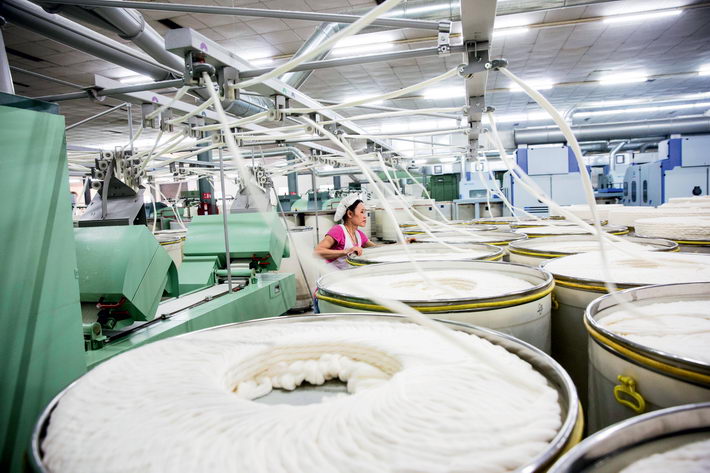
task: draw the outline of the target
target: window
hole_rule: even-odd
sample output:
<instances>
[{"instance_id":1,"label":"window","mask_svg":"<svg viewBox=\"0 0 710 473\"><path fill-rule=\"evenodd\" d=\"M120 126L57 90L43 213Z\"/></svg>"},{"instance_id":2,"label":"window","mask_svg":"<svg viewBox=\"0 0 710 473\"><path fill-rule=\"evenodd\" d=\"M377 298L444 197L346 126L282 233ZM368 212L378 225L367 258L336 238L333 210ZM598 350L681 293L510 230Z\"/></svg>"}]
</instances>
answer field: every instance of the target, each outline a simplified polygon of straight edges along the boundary
<instances>
[{"instance_id":1,"label":"window","mask_svg":"<svg viewBox=\"0 0 710 473\"><path fill-rule=\"evenodd\" d=\"M631 187L631 200L634 202L636 202L637 196L637 185L636 181L633 181Z\"/></svg>"},{"instance_id":2,"label":"window","mask_svg":"<svg viewBox=\"0 0 710 473\"><path fill-rule=\"evenodd\" d=\"M621 154L617 154L619 155L615 155L615 164L624 164L625 160L625 155Z\"/></svg>"}]
</instances>

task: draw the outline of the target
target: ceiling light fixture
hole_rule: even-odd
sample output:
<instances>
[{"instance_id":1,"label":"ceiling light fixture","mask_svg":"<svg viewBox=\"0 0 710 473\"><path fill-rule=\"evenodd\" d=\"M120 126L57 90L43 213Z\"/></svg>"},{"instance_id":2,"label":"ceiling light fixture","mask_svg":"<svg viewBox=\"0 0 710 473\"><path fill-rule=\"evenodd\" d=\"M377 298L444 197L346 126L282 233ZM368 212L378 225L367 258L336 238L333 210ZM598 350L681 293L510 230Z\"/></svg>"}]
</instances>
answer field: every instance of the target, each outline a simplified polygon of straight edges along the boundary
<instances>
[{"instance_id":1,"label":"ceiling light fixture","mask_svg":"<svg viewBox=\"0 0 710 473\"><path fill-rule=\"evenodd\" d=\"M648 75L644 72L636 72L634 73L627 73L609 74L599 79L600 85L607 85L624 84L644 82L648 80Z\"/></svg>"},{"instance_id":2,"label":"ceiling light fixture","mask_svg":"<svg viewBox=\"0 0 710 473\"><path fill-rule=\"evenodd\" d=\"M493 35L494 39L507 36L519 35L529 32L530 28L526 26L520 26L518 27L514 27L495 29L493 31Z\"/></svg>"},{"instance_id":3,"label":"ceiling light fixture","mask_svg":"<svg viewBox=\"0 0 710 473\"><path fill-rule=\"evenodd\" d=\"M435 100L436 99L443 99L461 97L465 97L465 88L458 86L452 86L448 87L442 87L424 90L422 94L422 98Z\"/></svg>"},{"instance_id":4,"label":"ceiling light fixture","mask_svg":"<svg viewBox=\"0 0 710 473\"><path fill-rule=\"evenodd\" d=\"M260 58L250 59L249 62L250 62L252 66L259 67L263 67L268 66L274 63L274 59L269 57L263 57L265 58Z\"/></svg>"},{"instance_id":5,"label":"ceiling light fixture","mask_svg":"<svg viewBox=\"0 0 710 473\"><path fill-rule=\"evenodd\" d=\"M698 72L699 75L702 76L710 76L710 64L702 65Z\"/></svg>"},{"instance_id":6,"label":"ceiling light fixture","mask_svg":"<svg viewBox=\"0 0 710 473\"><path fill-rule=\"evenodd\" d=\"M133 84L153 82L153 78L143 75L134 75L136 76L131 76L120 78L119 81L120 82L124 84Z\"/></svg>"},{"instance_id":7,"label":"ceiling light fixture","mask_svg":"<svg viewBox=\"0 0 710 473\"><path fill-rule=\"evenodd\" d=\"M662 106L653 106L608 110L604 110L585 112L579 112L575 114L575 117L580 118L604 115L624 114L647 113L670 112L680 110L684 110L696 108L705 108L710 107L710 102L700 102L702 103L688 104L681 104Z\"/></svg>"},{"instance_id":8,"label":"ceiling light fixture","mask_svg":"<svg viewBox=\"0 0 710 473\"><path fill-rule=\"evenodd\" d=\"M604 18L602 22L609 24L634 21L642 21L674 16L680 15L683 11L679 9L674 9L672 10L666 10L645 12L639 13L616 15L609 16Z\"/></svg>"}]
</instances>

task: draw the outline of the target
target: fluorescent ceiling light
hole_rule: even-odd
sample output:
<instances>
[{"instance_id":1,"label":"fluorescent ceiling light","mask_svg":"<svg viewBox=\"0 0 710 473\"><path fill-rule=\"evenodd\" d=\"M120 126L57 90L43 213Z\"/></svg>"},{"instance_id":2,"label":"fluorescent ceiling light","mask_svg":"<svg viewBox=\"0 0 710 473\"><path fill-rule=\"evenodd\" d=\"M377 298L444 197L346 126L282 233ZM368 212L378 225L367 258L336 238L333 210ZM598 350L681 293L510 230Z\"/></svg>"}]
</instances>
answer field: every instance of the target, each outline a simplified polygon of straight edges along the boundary
<instances>
[{"instance_id":1,"label":"fluorescent ceiling light","mask_svg":"<svg viewBox=\"0 0 710 473\"><path fill-rule=\"evenodd\" d=\"M130 76L121 78L120 77L119 82L126 84L133 84L153 82L153 78L143 75L133 75L135 76Z\"/></svg>"},{"instance_id":2,"label":"fluorescent ceiling light","mask_svg":"<svg viewBox=\"0 0 710 473\"><path fill-rule=\"evenodd\" d=\"M442 163L451 163L456 161L458 159L454 157L452 158L441 158L440 161Z\"/></svg>"},{"instance_id":3,"label":"fluorescent ceiling light","mask_svg":"<svg viewBox=\"0 0 710 473\"><path fill-rule=\"evenodd\" d=\"M428 99L442 99L460 97L465 97L465 89L461 86L451 86L449 87L442 87L424 90L422 94L423 98Z\"/></svg>"},{"instance_id":4,"label":"fluorescent ceiling light","mask_svg":"<svg viewBox=\"0 0 710 473\"><path fill-rule=\"evenodd\" d=\"M706 64L701 67L698 72L700 76L709 76L710 74L710 64Z\"/></svg>"},{"instance_id":5,"label":"fluorescent ceiling light","mask_svg":"<svg viewBox=\"0 0 710 473\"><path fill-rule=\"evenodd\" d=\"M498 29L494 29L493 34L494 39L507 36L519 35L529 32L530 28L526 26L521 26L519 27L504 28Z\"/></svg>"},{"instance_id":6,"label":"fluorescent ceiling light","mask_svg":"<svg viewBox=\"0 0 710 473\"><path fill-rule=\"evenodd\" d=\"M265 57L266 58L262 58L250 59L249 61L253 66L258 67L263 67L268 66L274 63L274 59L273 58Z\"/></svg>"},{"instance_id":7,"label":"fluorescent ceiling light","mask_svg":"<svg viewBox=\"0 0 710 473\"><path fill-rule=\"evenodd\" d=\"M554 85L554 81L547 79L542 79L538 80L533 80L527 81L528 85L537 90L546 90L551 89ZM513 92L521 92L524 90L516 83L511 83L510 90Z\"/></svg>"},{"instance_id":8,"label":"fluorescent ceiling light","mask_svg":"<svg viewBox=\"0 0 710 473\"><path fill-rule=\"evenodd\" d=\"M681 14L683 10L677 9L672 10L667 10L646 12L629 14L617 15L609 16L604 18L603 22L608 24L635 21L643 21L666 17L676 16Z\"/></svg>"},{"instance_id":9,"label":"fluorescent ceiling light","mask_svg":"<svg viewBox=\"0 0 710 473\"><path fill-rule=\"evenodd\" d=\"M649 100L637 98L635 99L630 99L612 100L595 102L591 102L587 104L583 104L578 108L586 108L609 107L620 106L636 104L648 101Z\"/></svg>"},{"instance_id":10,"label":"fluorescent ceiling light","mask_svg":"<svg viewBox=\"0 0 710 473\"><path fill-rule=\"evenodd\" d=\"M648 76L643 72L638 72L634 73L627 73L609 74L599 79L600 85L605 85L624 84L633 83L644 82L648 80Z\"/></svg>"},{"instance_id":11,"label":"fluorescent ceiling light","mask_svg":"<svg viewBox=\"0 0 710 473\"><path fill-rule=\"evenodd\" d=\"M383 42L379 43L375 43L356 46L334 48L331 52L331 56L336 57L358 56L378 53L393 49L395 45L389 42Z\"/></svg>"}]
</instances>

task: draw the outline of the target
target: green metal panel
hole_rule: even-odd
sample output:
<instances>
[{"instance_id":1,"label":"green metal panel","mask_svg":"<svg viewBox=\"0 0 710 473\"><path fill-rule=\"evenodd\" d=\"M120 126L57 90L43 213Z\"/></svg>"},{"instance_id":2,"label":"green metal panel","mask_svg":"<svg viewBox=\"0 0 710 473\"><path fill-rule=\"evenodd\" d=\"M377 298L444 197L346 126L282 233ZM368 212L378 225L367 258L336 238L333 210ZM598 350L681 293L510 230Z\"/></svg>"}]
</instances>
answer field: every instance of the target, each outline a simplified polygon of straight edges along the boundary
<instances>
[{"instance_id":1,"label":"green metal panel","mask_svg":"<svg viewBox=\"0 0 710 473\"><path fill-rule=\"evenodd\" d=\"M260 270L277 270L284 255L288 253L286 230L275 211L263 213L243 213L227 215L228 228L230 247L230 259L235 260L246 260L250 261L255 258L261 259ZM223 215L205 215L193 218L189 226L184 249L184 256L218 256L220 260L220 267L224 268L226 264L223 223Z\"/></svg>"},{"instance_id":2,"label":"green metal panel","mask_svg":"<svg viewBox=\"0 0 710 473\"><path fill-rule=\"evenodd\" d=\"M429 190L431 198L437 201L451 201L459 198L459 174L444 174L442 175L432 175L429 181Z\"/></svg>"},{"instance_id":3,"label":"green metal panel","mask_svg":"<svg viewBox=\"0 0 710 473\"><path fill-rule=\"evenodd\" d=\"M183 294L214 285L215 283L215 271L219 266L219 258L215 255L211 256L185 256L179 270L180 294Z\"/></svg>"},{"instance_id":4,"label":"green metal panel","mask_svg":"<svg viewBox=\"0 0 710 473\"><path fill-rule=\"evenodd\" d=\"M24 454L34 422L41 411L53 396L86 370L73 235L64 132L65 122L62 116L0 105L0 186L7 197L0 222L0 232L3 242L0 248L0 259L3 263L0 279L0 435L0 472L18 472L22 470Z\"/></svg>"},{"instance_id":5,"label":"green metal panel","mask_svg":"<svg viewBox=\"0 0 710 473\"><path fill-rule=\"evenodd\" d=\"M75 236L79 276L79 285L82 302L98 302L101 298L108 303L114 303L125 297L127 308L133 320L151 320L164 293L171 295L178 295L177 270L172 260L146 227L141 225L129 226L81 227L75 229Z\"/></svg>"},{"instance_id":6,"label":"green metal panel","mask_svg":"<svg viewBox=\"0 0 710 473\"><path fill-rule=\"evenodd\" d=\"M248 284L244 289L209 300L136 332L99 350L87 352L87 363L90 368L116 355L133 348L161 339L223 324L282 315L295 304L295 279L293 274L277 273L263 273L258 275L256 282Z\"/></svg>"}]
</instances>

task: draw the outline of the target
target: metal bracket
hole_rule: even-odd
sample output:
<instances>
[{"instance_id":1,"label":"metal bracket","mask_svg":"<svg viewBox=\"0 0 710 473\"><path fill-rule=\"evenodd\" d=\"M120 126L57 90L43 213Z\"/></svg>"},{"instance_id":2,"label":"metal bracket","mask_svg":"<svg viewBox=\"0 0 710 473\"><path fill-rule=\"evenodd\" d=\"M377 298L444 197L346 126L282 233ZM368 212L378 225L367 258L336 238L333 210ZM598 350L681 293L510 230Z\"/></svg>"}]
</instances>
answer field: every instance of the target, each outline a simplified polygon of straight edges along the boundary
<instances>
[{"instance_id":1,"label":"metal bracket","mask_svg":"<svg viewBox=\"0 0 710 473\"><path fill-rule=\"evenodd\" d=\"M275 108L274 121L279 121L285 124L287 116L283 111L288 108L288 98L283 95L277 94L272 96L274 102Z\"/></svg>"},{"instance_id":2,"label":"metal bracket","mask_svg":"<svg viewBox=\"0 0 710 473\"><path fill-rule=\"evenodd\" d=\"M465 43L467 60L467 64L462 64L459 68L459 75L465 78L470 78L474 73L484 72L487 68L488 59L489 55L488 50L488 42L478 42L473 41Z\"/></svg>"},{"instance_id":3,"label":"metal bracket","mask_svg":"<svg viewBox=\"0 0 710 473\"><path fill-rule=\"evenodd\" d=\"M450 55L451 51L450 37L452 22L447 20L439 21L438 31L437 46L439 56L446 56Z\"/></svg>"},{"instance_id":4,"label":"metal bracket","mask_svg":"<svg viewBox=\"0 0 710 473\"><path fill-rule=\"evenodd\" d=\"M228 66L217 69L217 82L222 91L223 95L226 100L234 101L239 99L239 90L236 86L239 80L239 71L235 68Z\"/></svg>"},{"instance_id":5,"label":"metal bracket","mask_svg":"<svg viewBox=\"0 0 710 473\"><path fill-rule=\"evenodd\" d=\"M484 96L477 96L473 97L469 97L469 107L468 112L469 116L475 114L482 113L486 111L485 98Z\"/></svg>"}]
</instances>

